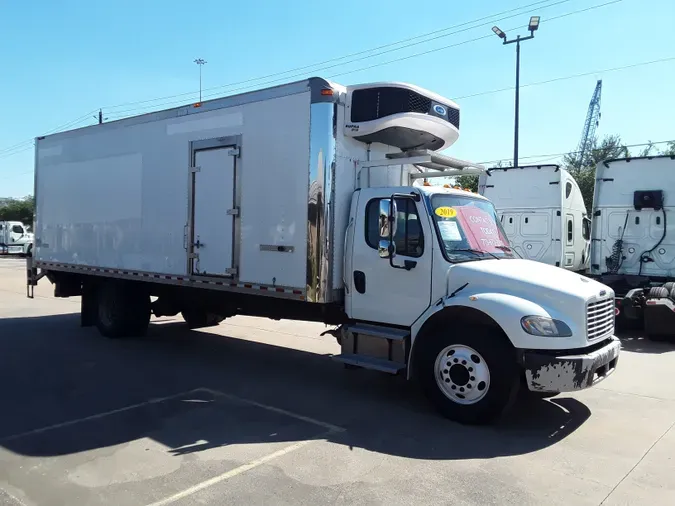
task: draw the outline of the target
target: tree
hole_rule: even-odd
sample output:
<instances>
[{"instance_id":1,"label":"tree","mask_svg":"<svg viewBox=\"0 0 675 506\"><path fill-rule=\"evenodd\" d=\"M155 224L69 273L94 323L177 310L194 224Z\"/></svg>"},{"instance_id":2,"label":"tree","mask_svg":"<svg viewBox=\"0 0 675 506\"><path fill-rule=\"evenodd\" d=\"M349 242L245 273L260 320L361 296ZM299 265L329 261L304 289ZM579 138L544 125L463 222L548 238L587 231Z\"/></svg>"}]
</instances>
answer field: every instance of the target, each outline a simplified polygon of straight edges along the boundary
<instances>
[{"instance_id":1,"label":"tree","mask_svg":"<svg viewBox=\"0 0 675 506\"><path fill-rule=\"evenodd\" d=\"M663 150L661 152L662 155L675 156L675 141L671 141L667 143L667 147Z\"/></svg>"},{"instance_id":2,"label":"tree","mask_svg":"<svg viewBox=\"0 0 675 506\"><path fill-rule=\"evenodd\" d=\"M603 161L614 158L629 157L630 153L628 149L622 142L619 135L608 135L598 142L595 138L591 140L591 149L588 154L580 158L577 153L568 153L563 159L563 166L567 169L577 182L579 186L588 212L590 213L592 208L595 182L595 167Z\"/></svg>"},{"instance_id":3,"label":"tree","mask_svg":"<svg viewBox=\"0 0 675 506\"><path fill-rule=\"evenodd\" d=\"M465 189L468 189L474 192L478 192L478 176L474 175L464 175L456 177L456 185L457 185Z\"/></svg>"},{"instance_id":4,"label":"tree","mask_svg":"<svg viewBox=\"0 0 675 506\"><path fill-rule=\"evenodd\" d=\"M34 216L35 201L33 196L28 196L21 199L7 199L4 205L0 206L0 221L19 221L32 227Z\"/></svg>"},{"instance_id":5,"label":"tree","mask_svg":"<svg viewBox=\"0 0 675 506\"><path fill-rule=\"evenodd\" d=\"M476 193L478 192L478 188L479 176L475 175L466 175L462 176L457 176L455 184L465 189L468 189ZM499 161L490 168L499 168L504 166L503 161Z\"/></svg>"}]
</instances>

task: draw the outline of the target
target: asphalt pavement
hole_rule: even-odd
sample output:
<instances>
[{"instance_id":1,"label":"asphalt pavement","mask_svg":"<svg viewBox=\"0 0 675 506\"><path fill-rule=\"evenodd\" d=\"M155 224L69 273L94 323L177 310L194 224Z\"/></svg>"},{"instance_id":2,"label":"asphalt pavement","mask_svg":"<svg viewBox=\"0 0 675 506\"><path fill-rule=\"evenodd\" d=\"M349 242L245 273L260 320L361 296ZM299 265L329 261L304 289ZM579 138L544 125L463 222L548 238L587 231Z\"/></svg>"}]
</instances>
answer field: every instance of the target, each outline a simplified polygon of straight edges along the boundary
<instances>
[{"instance_id":1,"label":"asphalt pavement","mask_svg":"<svg viewBox=\"0 0 675 506\"><path fill-rule=\"evenodd\" d=\"M548 400L521 399L509 417L494 427L467 427L444 420L432 410L413 383L368 371L348 371L328 357L340 349L331 336L320 336L324 325L243 317L230 318L214 329L191 332L180 317L154 319L147 338L112 341L99 336L95 328L79 327L79 299L54 299L49 281L42 279L33 300L25 297L24 260L0 258L0 505L186 505L191 504L302 505L341 504L563 505L675 504L675 345L648 342L637 335L623 337L624 347L616 373L593 389Z\"/></svg>"}]
</instances>

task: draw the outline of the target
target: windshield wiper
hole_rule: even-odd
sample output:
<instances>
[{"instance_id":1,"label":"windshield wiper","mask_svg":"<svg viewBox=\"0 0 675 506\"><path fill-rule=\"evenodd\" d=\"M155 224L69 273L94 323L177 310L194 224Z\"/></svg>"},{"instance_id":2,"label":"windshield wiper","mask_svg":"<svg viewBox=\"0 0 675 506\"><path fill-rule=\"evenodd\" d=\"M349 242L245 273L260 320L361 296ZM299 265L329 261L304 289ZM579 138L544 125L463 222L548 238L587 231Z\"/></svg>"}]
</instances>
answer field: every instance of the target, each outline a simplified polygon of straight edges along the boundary
<instances>
[{"instance_id":1,"label":"windshield wiper","mask_svg":"<svg viewBox=\"0 0 675 506\"><path fill-rule=\"evenodd\" d=\"M490 252L475 249L469 248L463 248L461 249L455 249L449 250L450 255L451 254L457 252L468 252L483 256L487 254L496 259L500 259L501 258L497 256Z\"/></svg>"}]
</instances>

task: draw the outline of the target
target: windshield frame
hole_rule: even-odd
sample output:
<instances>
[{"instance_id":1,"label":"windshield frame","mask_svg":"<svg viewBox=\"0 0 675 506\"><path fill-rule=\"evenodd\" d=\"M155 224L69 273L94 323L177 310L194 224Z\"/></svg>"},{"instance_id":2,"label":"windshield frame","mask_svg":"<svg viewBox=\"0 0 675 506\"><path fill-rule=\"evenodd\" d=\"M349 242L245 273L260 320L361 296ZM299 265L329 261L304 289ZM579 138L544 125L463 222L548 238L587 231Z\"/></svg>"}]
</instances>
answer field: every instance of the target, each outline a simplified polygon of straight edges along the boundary
<instances>
[{"instance_id":1,"label":"windshield frame","mask_svg":"<svg viewBox=\"0 0 675 506\"><path fill-rule=\"evenodd\" d=\"M450 193L434 193L426 195L426 202L429 214L441 252L446 261L453 264L475 261L495 259L504 260L516 259L520 257L511 244L504 230L493 203L487 199L474 197L469 195L465 195ZM496 256L493 252L481 251L482 257L475 254L463 258L451 259L444 245L444 241L435 215L433 199L437 197L450 197L462 200L478 202L482 202L491 207L494 214L496 227L505 240L505 245L511 250L503 252L503 256Z\"/></svg>"}]
</instances>

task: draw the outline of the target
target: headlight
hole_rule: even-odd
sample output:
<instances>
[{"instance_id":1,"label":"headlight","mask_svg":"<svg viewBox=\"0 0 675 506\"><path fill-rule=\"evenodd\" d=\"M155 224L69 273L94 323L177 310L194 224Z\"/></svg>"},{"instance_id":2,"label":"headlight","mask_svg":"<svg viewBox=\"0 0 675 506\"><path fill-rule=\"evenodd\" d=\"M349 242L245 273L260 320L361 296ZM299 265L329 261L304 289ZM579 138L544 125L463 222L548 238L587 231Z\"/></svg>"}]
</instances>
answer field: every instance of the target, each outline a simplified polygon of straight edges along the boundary
<instances>
[{"instance_id":1,"label":"headlight","mask_svg":"<svg viewBox=\"0 0 675 506\"><path fill-rule=\"evenodd\" d=\"M528 334L545 337L572 337L572 332L568 325L561 321L547 317L539 316L526 316L521 319L521 326Z\"/></svg>"}]
</instances>

